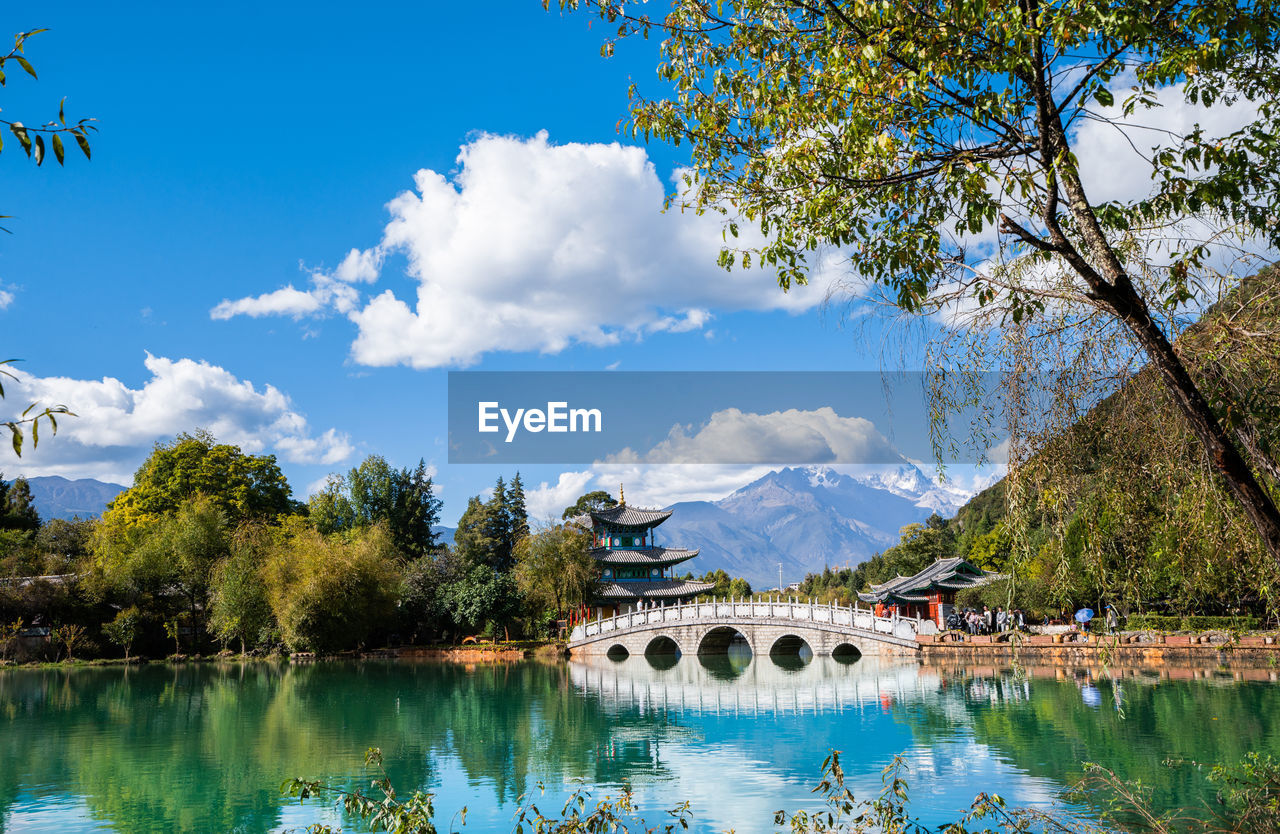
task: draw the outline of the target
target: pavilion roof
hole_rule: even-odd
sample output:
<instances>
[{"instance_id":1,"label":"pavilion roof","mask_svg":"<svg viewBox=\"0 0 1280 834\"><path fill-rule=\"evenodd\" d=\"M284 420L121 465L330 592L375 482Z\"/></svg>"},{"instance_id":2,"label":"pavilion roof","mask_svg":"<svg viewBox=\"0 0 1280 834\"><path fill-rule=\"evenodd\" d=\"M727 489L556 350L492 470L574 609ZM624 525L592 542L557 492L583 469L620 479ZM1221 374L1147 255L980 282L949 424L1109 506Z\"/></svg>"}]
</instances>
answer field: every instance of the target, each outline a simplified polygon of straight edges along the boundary
<instances>
[{"instance_id":1,"label":"pavilion roof","mask_svg":"<svg viewBox=\"0 0 1280 834\"><path fill-rule=\"evenodd\" d=\"M670 548L655 546L636 549L618 549L607 547L592 548L589 552L600 564L619 565L628 565L639 564L656 566L677 564L697 556L700 550L680 548Z\"/></svg>"},{"instance_id":2,"label":"pavilion roof","mask_svg":"<svg viewBox=\"0 0 1280 834\"><path fill-rule=\"evenodd\" d=\"M714 589L714 583L675 579L658 581L620 581L604 582L598 587L595 596L603 600L624 600L685 598Z\"/></svg>"},{"instance_id":3,"label":"pavilion roof","mask_svg":"<svg viewBox=\"0 0 1280 834\"><path fill-rule=\"evenodd\" d=\"M655 526L666 520L673 512L669 510L636 508L623 503L607 509L592 511L591 516L593 522L620 526L647 527Z\"/></svg>"},{"instance_id":4,"label":"pavilion roof","mask_svg":"<svg viewBox=\"0 0 1280 834\"><path fill-rule=\"evenodd\" d=\"M1004 576L986 571L959 557L938 560L913 576L908 577L898 576L884 583L871 585L870 593L860 593L858 598L868 602L882 602L892 599L911 602L925 601L927 592L933 590L957 591L986 584Z\"/></svg>"}]
</instances>

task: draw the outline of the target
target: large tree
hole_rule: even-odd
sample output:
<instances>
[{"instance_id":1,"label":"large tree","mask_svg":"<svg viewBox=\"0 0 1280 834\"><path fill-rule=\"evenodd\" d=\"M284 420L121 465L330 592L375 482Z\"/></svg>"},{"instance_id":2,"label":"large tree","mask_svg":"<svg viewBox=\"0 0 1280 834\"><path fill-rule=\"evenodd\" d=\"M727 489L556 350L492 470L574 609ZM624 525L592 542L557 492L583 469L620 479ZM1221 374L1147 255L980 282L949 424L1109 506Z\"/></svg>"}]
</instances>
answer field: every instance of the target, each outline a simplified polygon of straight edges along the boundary
<instances>
[{"instance_id":1,"label":"large tree","mask_svg":"<svg viewBox=\"0 0 1280 834\"><path fill-rule=\"evenodd\" d=\"M197 495L181 503L174 511L133 526L100 524L93 534L92 548L94 570L89 580L94 596L117 598L131 604L142 604L152 612L167 617L187 616L193 640L198 640L203 631L211 578L217 565L230 553L232 531L226 515L209 495Z\"/></svg>"},{"instance_id":2,"label":"large tree","mask_svg":"<svg viewBox=\"0 0 1280 834\"><path fill-rule=\"evenodd\" d=\"M562 519L568 520L597 511L617 506L618 502L606 490L596 490L582 494L574 504L566 507L562 514Z\"/></svg>"},{"instance_id":3,"label":"large tree","mask_svg":"<svg viewBox=\"0 0 1280 834\"><path fill-rule=\"evenodd\" d=\"M758 226L762 234L722 252L725 267L755 263L774 269L783 288L806 281L814 259L834 249L846 253L849 271L906 312L934 312L939 298L995 312L987 321L1015 335L1036 329L1070 343L1082 326L1118 334L1144 352L1203 449L1209 464L1241 506L1274 559L1280 559L1280 511L1246 458L1175 348L1180 316L1221 292L1209 264L1224 233L1271 248L1280 246L1280 113L1279 8L1270 1L1206 0L1016 2L812 0L674 0L665 20L650 19L644 4L627 0L561 0L561 7L588 6L618 27L618 35L664 35L659 75L674 91L666 98L646 99L633 87L634 132L688 146L693 158L679 202L697 211L724 211L728 237L737 238L739 221ZM1152 189L1140 198L1102 199L1085 189L1092 167L1110 161L1076 155L1079 127L1091 121L1112 125L1151 157ZM1142 114L1165 103L1194 110L1233 100L1248 116L1242 129L1214 131L1198 124L1176 133L1142 131ZM1090 336L1074 346L1105 364L1108 340ZM985 236L999 241L996 253L980 246Z\"/></svg>"},{"instance_id":4,"label":"large tree","mask_svg":"<svg viewBox=\"0 0 1280 834\"><path fill-rule=\"evenodd\" d=\"M133 486L112 500L102 519L103 526L128 528L149 523L175 512L185 502L197 496L206 496L232 526L248 520L268 520L297 511L298 505L290 498L291 490L273 455L249 455L235 445L219 444L208 432L198 431L194 434L180 434L170 443L157 443L153 452L135 473Z\"/></svg>"},{"instance_id":5,"label":"large tree","mask_svg":"<svg viewBox=\"0 0 1280 834\"><path fill-rule=\"evenodd\" d=\"M20 530L34 532L41 527L41 519L35 506L28 481L20 477L8 484L0 475L0 529Z\"/></svg>"},{"instance_id":6,"label":"large tree","mask_svg":"<svg viewBox=\"0 0 1280 834\"><path fill-rule=\"evenodd\" d=\"M290 522L286 527L287 533L269 555L263 568L266 596L287 647L295 651L330 651L357 647L376 634L390 629L402 578L402 561L384 522L344 535L324 536L318 532Z\"/></svg>"},{"instance_id":7,"label":"large tree","mask_svg":"<svg viewBox=\"0 0 1280 834\"><path fill-rule=\"evenodd\" d=\"M365 528L384 521L396 545L404 555L413 559L439 549L438 536L432 529L438 523L442 501L435 495L433 480L427 473L425 462L420 460L416 468L395 469L381 456L371 455L345 475L331 477L325 489L313 496L309 503L310 515L315 528L325 534L355 528Z\"/></svg>"},{"instance_id":8,"label":"large tree","mask_svg":"<svg viewBox=\"0 0 1280 834\"><path fill-rule=\"evenodd\" d=\"M591 535L570 525L556 525L524 537L517 547L515 575L518 585L526 597L548 609L558 616L587 600L599 579L599 566L589 552Z\"/></svg>"},{"instance_id":9,"label":"large tree","mask_svg":"<svg viewBox=\"0 0 1280 834\"><path fill-rule=\"evenodd\" d=\"M471 497L454 534L455 549L460 557L476 564L485 564L502 573L508 573L515 565L514 552L517 544L529 530L522 486L518 474L509 488L502 477L497 478L492 495L488 501L481 501L479 497Z\"/></svg>"}]
</instances>

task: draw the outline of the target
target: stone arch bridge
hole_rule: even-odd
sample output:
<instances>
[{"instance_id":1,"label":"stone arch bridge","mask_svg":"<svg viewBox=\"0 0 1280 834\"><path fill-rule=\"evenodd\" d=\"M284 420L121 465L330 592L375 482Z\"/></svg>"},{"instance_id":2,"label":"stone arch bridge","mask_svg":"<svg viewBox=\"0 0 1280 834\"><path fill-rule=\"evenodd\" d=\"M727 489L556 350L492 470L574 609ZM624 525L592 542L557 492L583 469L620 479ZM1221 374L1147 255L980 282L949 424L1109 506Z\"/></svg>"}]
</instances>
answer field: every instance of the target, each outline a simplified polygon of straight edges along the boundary
<instances>
[{"instance_id":1,"label":"stone arch bridge","mask_svg":"<svg viewBox=\"0 0 1280 834\"><path fill-rule=\"evenodd\" d=\"M815 656L849 653L867 655L912 654L918 652L917 634L936 633L936 625L929 620L876 616L869 610L792 599L764 600L729 600L691 602L636 611L575 625L570 635L569 650L573 656L696 655L726 653L730 645L745 643L755 655L799 653L806 645Z\"/></svg>"}]
</instances>

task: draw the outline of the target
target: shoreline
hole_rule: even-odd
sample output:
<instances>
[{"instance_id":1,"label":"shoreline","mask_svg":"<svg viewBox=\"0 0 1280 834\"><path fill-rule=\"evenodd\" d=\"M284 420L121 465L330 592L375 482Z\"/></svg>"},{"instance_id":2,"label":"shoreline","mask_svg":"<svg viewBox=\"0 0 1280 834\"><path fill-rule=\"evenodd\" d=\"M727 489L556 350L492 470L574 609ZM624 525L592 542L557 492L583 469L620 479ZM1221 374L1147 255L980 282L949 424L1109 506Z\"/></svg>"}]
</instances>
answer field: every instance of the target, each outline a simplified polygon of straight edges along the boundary
<instances>
[{"instance_id":1,"label":"shoreline","mask_svg":"<svg viewBox=\"0 0 1280 834\"><path fill-rule=\"evenodd\" d=\"M975 636L950 633L916 636L921 659L952 661L965 660L976 663L1029 661L1049 666L1088 665L1135 665L1157 668L1167 665L1223 665L1228 662L1280 670L1280 638L1272 633L1231 634L1226 632L1178 633L1127 632L1110 635L1069 633L1020 635L1014 634Z\"/></svg>"},{"instance_id":2,"label":"shoreline","mask_svg":"<svg viewBox=\"0 0 1280 834\"><path fill-rule=\"evenodd\" d=\"M78 658L53 661L0 661L0 670L129 667L157 665L207 664L223 662L246 663L268 663L300 665L328 661L407 660L428 659L470 664L481 662L511 662L519 660L567 657L565 644L558 642L523 641L511 644L406 646L360 652L321 653L299 652L262 655L223 653L204 655L170 655L165 657L97 658Z\"/></svg>"}]
</instances>

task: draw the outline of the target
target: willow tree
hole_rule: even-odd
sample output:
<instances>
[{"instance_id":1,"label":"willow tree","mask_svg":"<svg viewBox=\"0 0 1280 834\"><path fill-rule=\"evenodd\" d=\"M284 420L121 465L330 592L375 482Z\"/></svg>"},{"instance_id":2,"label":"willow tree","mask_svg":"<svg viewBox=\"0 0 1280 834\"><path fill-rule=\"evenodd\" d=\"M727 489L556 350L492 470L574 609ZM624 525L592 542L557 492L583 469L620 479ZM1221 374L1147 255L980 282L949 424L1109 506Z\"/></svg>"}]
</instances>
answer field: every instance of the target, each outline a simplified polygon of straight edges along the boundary
<instances>
[{"instance_id":1,"label":"willow tree","mask_svg":"<svg viewBox=\"0 0 1280 834\"><path fill-rule=\"evenodd\" d=\"M725 268L755 264L774 270L783 289L805 282L812 262L834 250L846 256L850 275L907 313L936 312L939 298L995 313L995 322L1013 331L1052 311L1061 321L1108 325L1138 349L1154 367L1213 467L1276 560L1280 560L1280 512L1175 348L1179 318L1222 291L1211 281L1214 249L1208 244L1224 231L1273 251L1280 239L1276 221L1280 150L1276 103L1278 16L1274 3L1231 0L1080 0L989 2L982 0L675 0L661 20L646 15L647 4L625 0L559 0L563 9L587 8L617 27L617 37L661 35L659 74L671 94L648 99L633 84L631 128L636 135L689 146L691 158L683 192L672 197L684 207L724 213L727 245L720 255ZM1152 189L1140 198L1102 200L1085 191L1091 168L1106 161L1076 155L1080 126L1090 121L1110 122L1150 155ZM1150 133L1128 127L1164 99L1196 109L1234 101L1250 115L1242 128L1218 135L1197 125L1178 132ZM739 236L739 222L758 227L763 235Z\"/></svg>"}]
</instances>

